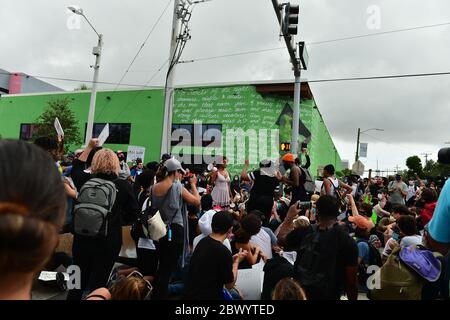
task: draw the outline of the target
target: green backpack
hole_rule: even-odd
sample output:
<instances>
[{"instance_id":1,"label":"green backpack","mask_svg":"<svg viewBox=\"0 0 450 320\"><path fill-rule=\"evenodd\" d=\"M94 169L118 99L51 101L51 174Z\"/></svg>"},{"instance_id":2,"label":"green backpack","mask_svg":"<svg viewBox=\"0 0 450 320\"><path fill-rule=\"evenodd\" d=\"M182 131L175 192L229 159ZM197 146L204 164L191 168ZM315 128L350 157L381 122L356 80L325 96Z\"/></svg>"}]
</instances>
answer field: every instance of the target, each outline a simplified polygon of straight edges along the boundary
<instances>
[{"instance_id":1,"label":"green backpack","mask_svg":"<svg viewBox=\"0 0 450 320\"><path fill-rule=\"evenodd\" d=\"M427 282L415 272L402 262L399 256L401 248L400 246L396 246L386 262L379 270L375 272L374 277L376 280L378 276L380 280L380 288L369 290L368 298L372 300L421 300L423 287Z\"/></svg>"}]
</instances>

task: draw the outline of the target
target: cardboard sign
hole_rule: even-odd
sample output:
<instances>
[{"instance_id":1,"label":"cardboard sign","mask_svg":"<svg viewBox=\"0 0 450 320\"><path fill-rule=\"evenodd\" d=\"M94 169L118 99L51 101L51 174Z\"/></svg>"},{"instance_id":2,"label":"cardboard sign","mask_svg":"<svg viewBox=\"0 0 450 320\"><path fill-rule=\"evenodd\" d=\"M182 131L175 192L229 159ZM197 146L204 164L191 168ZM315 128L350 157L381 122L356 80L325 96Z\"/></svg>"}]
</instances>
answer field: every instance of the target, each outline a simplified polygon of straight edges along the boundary
<instances>
[{"instance_id":1,"label":"cardboard sign","mask_svg":"<svg viewBox=\"0 0 450 320\"><path fill-rule=\"evenodd\" d=\"M352 173L357 175L362 176L364 173L364 164L360 161L359 160L353 164L352 169Z\"/></svg>"},{"instance_id":2,"label":"cardboard sign","mask_svg":"<svg viewBox=\"0 0 450 320\"><path fill-rule=\"evenodd\" d=\"M128 146L127 153L127 163L131 163L135 161L135 160L139 158L143 161L144 161L145 151L145 147L135 146Z\"/></svg>"},{"instance_id":3,"label":"cardboard sign","mask_svg":"<svg viewBox=\"0 0 450 320\"><path fill-rule=\"evenodd\" d=\"M109 124L106 124L106 125L100 134L98 138L99 142L98 141L98 146L102 146L108 138L110 133L109 130Z\"/></svg>"},{"instance_id":4,"label":"cardboard sign","mask_svg":"<svg viewBox=\"0 0 450 320\"><path fill-rule=\"evenodd\" d=\"M64 132L58 118L55 118L54 125L56 131L59 137L60 136L64 137Z\"/></svg>"}]
</instances>

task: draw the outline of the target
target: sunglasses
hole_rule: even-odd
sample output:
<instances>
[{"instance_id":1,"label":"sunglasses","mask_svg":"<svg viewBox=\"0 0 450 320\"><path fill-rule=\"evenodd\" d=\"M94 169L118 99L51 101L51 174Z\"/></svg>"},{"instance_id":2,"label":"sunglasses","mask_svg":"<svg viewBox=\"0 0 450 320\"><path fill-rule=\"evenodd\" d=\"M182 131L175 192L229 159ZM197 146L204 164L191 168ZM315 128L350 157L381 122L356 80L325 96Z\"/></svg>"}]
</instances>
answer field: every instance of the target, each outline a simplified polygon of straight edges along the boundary
<instances>
[{"instance_id":1,"label":"sunglasses","mask_svg":"<svg viewBox=\"0 0 450 320\"><path fill-rule=\"evenodd\" d=\"M127 278L134 277L141 279L144 281L145 281L148 292L144 298L144 300L150 300L151 295L153 290L153 288L150 282L144 278L144 276L138 271L134 271L128 275Z\"/></svg>"}]
</instances>

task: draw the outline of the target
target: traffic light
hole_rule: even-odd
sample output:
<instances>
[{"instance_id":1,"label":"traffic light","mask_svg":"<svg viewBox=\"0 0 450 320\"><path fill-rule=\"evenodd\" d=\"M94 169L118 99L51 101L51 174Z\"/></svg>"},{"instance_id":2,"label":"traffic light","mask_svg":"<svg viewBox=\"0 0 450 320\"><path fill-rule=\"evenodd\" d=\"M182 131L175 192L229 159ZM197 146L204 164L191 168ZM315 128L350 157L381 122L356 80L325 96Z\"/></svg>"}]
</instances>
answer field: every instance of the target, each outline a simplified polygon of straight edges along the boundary
<instances>
[{"instance_id":1,"label":"traffic light","mask_svg":"<svg viewBox=\"0 0 450 320\"><path fill-rule=\"evenodd\" d=\"M289 152L291 149L290 143L281 143L280 146L280 150L284 152L284 151Z\"/></svg>"},{"instance_id":2,"label":"traffic light","mask_svg":"<svg viewBox=\"0 0 450 320\"><path fill-rule=\"evenodd\" d=\"M297 35L298 31L299 13L299 5L292 5L288 2L285 6L285 10L282 28L283 34L287 36L293 35Z\"/></svg>"}]
</instances>

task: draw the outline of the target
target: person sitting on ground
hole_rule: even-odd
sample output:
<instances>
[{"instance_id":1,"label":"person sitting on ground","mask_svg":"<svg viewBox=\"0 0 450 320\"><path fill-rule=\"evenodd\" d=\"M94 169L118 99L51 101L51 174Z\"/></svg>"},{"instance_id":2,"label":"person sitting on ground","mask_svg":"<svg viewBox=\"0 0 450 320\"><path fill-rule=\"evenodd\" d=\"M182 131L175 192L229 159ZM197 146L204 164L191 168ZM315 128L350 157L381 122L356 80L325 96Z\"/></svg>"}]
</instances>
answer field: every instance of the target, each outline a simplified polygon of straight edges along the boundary
<instances>
[{"instance_id":1,"label":"person sitting on ground","mask_svg":"<svg viewBox=\"0 0 450 320\"><path fill-rule=\"evenodd\" d=\"M400 233L400 246L404 247L408 247L412 245L422 245L422 236L418 234L415 219L411 216L405 215L400 217L397 223Z\"/></svg>"},{"instance_id":2,"label":"person sitting on ground","mask_svg":"<svg viewBox=\"0 0 450 320\"><path fill-rule=\"evenodd\" d=\"M436 191L430 188L426 188L422 190L421 195L419 201L423 204L423 208L420 211L420 215L422 222L423 226L427 225L432 218L437 204L437 195Z\"/></svg>"},{"instance_id":3,"label":"person sitting on ground","mask_svg":"<svg viewBox=\"0 0 450 320\"><path fill-rule=\"evenodd\" d=\"M267 258L263 253L260 247L252 244L250 242L251 237L258 233L260 230L260 220L258 216L254 215L246 215L242 221L246 227L240 226L234 234L234 238L231 242L232 253L234 254L238 253L241 249L246 252L245 259L239 262L239 269L250 269L253 265L258 263L262 257L265 261ZM251 230L247 230L247 228Z\"/></svg>"},{"instance_id":4,"label":"person sitting on ground","mask_svg":"<svg viewBox=\"0 0 450 320\"><path fill-rule=\"evenodd\" d=\"M86 297L85 300L150 300L151 295L153 288L149 281L145 280L141 273L137 271L132 271L128 276L120 278L114 282L110 289L104 288L100 288L95 290Z\"/></svg>"},{"instance_id":5,"label":"person sitting on ground","mask_svg":"<svg viewBox=\"0 0 450 320\"><path fill-rule=\"evenodd\" d=\"M272 300L307 300L306 295L304 291L298 282L291 278L284 278L278 282L276 286L272 296Z\"/></svg>"},{"instance_id":6,"label":"person sitting on ground","mask_svg":"<svg viewBox=\"0 0 450 320\"><path fill-rule=\"evenodd\" d=\"M260 218L264 216L259 210L254 210L244 218L241 222L241 227L253 234L250 240L250 244L261 248L262 255L266 258L272 258L272 247L277 246L277 241L275 236L271 230L262 226L262 218ZM272 241L272 235L275 239L275 242Z\"/></svg>"},{"instance_id":7,"label":"person sitting on ground","mask_svg":"<svg viewBox=\"0 0 450 320\"><path fill-rule=\"evenodd\" d=\"M59 232L63 224L66 207L66 198L60 172L59 173L53 160L46 152L31 144L22 141L10 140L0 140L0 147L0 192L0 300L30 300L33 280L37 272L41 271L57 246ZM16 175L20 171L20 180Z\"/></svg>"},{"instance_id":8,"label":"person sitting on ground","mask_svg":"<svg viewBox=\"0 0 450 320\"><path fill-rule=\"evenodd\" d=\"M225 211L217 212L213 217L211 226L212 228L212 233L200 241L191 258L185 290L185 298L199 300L224 300L223 290L224 286L229 290L233 289L237 279L238 264L246 257L247 252L241 248L233 257L223 244L223 242L228 236L232 230L233 224L233 219L229 213Z\"/></svg>"}]
</instances>

